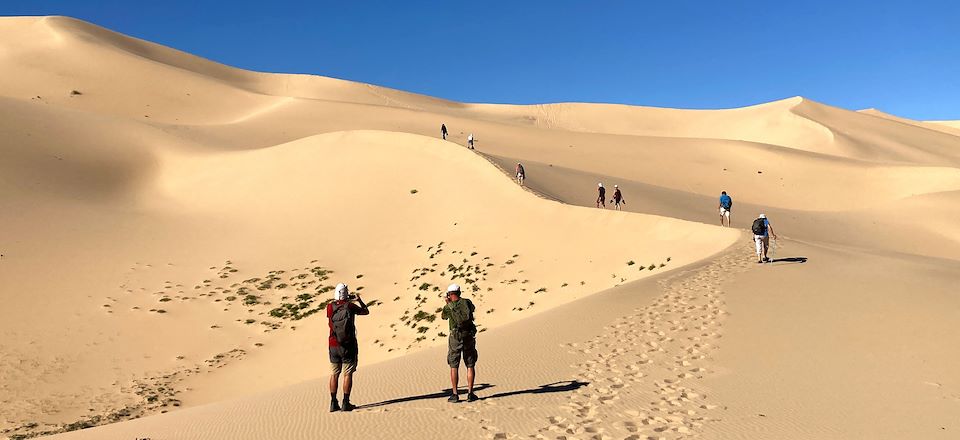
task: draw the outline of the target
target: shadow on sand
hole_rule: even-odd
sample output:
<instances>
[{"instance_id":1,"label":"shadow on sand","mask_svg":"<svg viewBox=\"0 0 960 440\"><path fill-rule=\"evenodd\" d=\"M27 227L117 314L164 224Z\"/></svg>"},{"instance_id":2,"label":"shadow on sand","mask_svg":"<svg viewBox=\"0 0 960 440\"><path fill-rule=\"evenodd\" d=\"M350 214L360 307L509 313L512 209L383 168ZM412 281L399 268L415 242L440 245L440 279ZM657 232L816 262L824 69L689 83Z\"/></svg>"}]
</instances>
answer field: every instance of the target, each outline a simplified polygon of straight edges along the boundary
<instances>
[{"instance_id":1,"label":"shadow on sand","mask_svg":"<svg viewBox=\"0 0 960 440\"><path fill-rule=\"evenodd\" d=\"M803 263L807 262L808 258L806 257L788 257L784 258L775 258L770 260L770 263Z\"/></svg>"},{"instance_id":2,"label":"shadow on sand","mask_svg":"<svg viewBox=\"0 0 960 440\"><path fill-rule=\"evenodd\" d=\"M504 392L483 397L479 400L493 399L525 394L540 394L573 391L589 384L588 382L584 382L573 380L542 385L536 388ZM449 388L438 392L397 398L369 404L361 405L356 409L366 409L395 404L415 401L446 398L450 396L451 390ZM473 391L478 392L494 387L494 385L484 383L475 386Z\"/></svg>"}]
</instances>

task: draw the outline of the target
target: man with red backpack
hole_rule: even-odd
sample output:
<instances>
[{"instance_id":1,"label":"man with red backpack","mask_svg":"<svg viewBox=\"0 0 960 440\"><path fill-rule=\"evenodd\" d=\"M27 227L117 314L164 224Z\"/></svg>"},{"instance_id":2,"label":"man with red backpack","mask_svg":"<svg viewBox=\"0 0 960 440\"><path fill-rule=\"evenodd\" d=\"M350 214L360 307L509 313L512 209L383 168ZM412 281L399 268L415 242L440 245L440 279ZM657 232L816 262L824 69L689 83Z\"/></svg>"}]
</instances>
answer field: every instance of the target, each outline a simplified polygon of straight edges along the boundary
<instances>
[{"instance_id":1,"label":"man with red backpack","mask_svg":"<svg viewBox=\"0 0 960 440\"><path fill-rule=\"evenodd\" d=\"M442 310L441 317L449 322L448 353L447 360L451 370L450 376L452 385L452 393L447 401L455 403L459 401L459 368L462 356L467 372L467 402L473 402L479 399L473 391L475 376L475 366L478 356L476 345L476 339L477 329L474 323L474 315L475 307L469 299L462 298L460 287L456 284L451 284L448 288L446 294L446 303Z\"/></svg>"},{"instance_id":2,"label":"man with red backpack","mask_svg":"<svg viewBox=\"0 0 960 440\"><path fill-rule=\"evenodd\" d=\"M358 365L358 344L354 319L356 315L369 315L369 310L360 297L351 295L346 284L337 284L334 294L334 301L326 306L329 329L329 355L332 371L329 382L331 397L330 412L341 411L352 411L355 407L350 401L350 395L352 388L352 377ZM343 372L343 403L342 408L337 400L338 378ZM354 298L359 305L352 302Z\"/></svg>"}]
</instances>

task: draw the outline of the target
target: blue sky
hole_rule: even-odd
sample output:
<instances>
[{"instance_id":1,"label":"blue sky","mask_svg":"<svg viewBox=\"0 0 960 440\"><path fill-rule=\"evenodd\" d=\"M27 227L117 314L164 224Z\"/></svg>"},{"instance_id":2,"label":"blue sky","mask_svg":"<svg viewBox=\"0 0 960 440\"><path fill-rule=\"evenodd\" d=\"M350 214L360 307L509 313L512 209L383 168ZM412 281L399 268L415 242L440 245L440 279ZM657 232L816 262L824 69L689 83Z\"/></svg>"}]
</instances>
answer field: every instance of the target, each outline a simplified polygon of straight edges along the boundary
<instances>
[{"instance_id":1,"label":"blue sky","mask_svg":"<svg viewBox=\"0 0 960 440\"><path fill-rule=\"evenodd\" d=\"M372 83L460 101L514 103L535 103L569 101L608 102L683 108L721 108L747 105L799 95L849 109L872 107L915 119L960 119L960 1L714 1L710 0L632 1L287 1L163 1L2 0L2 15L70 15L119 31L242 68L278 72L310 73Z\"/></svg>"}]
</instances>

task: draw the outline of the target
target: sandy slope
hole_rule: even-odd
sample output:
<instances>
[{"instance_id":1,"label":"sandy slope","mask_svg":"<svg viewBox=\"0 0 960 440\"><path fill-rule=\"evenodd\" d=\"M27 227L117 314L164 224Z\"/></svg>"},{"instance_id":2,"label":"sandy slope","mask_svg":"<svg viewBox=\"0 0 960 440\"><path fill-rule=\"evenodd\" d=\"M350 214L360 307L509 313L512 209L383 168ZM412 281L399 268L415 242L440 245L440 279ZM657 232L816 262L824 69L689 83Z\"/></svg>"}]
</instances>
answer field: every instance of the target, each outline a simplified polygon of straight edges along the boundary
<instances>
[{"instance_id":1,"label":"sandy slope","mask_svg":"<svg viewBox=\"0 0 960 440\"><path fill-rule=\"evenodd\" d=\"M0 83L0 224L0 280L0 430L16 436L171 412L70 435L95 438L270 438L367 437L367 432L348 431L355 419L323 414L324 319L289 313L319 309L335 282L347 281L376 303L373 316L361 321L363 364L358 400L390 402L351 414L371 429L401 437L458 433L461 437L565 436L755 438L899 438L911 436L951 438L959 391L946 370L959 356L945 347L958 305L947 292L959 275L960 138L949 125L912 121L875 111L851 112L798 97L739 109L702 111L592 104L509 105L463 104L347 81L312 76L263 74L235 69L65 17L0 19L0 62L8 79ZM483 327L481 381L494 385L480 404L452 408L430 395L444 387L442 322L434 318L439 288L453 280L470 287ZM745 243L719 253L740 235L714 226L717 193L723 188L735 196L734 225L743 228L757 212L768 212L791 250L810 258L807 264L754 266ZM598 180L624 189L627 213L592 210ZM529 187L545 199L518 187L494 165L509 171L518 160L526 165ZM859 319L830 313L835 297ZM461 147L468 133L476 134L479 156ZM451 129L450 143L436 139L441 121ZM693 266L648 281L641 278L689 264ZM827 335L858 335L819 343ZM886 409L884 426L871 424ZM770 322L791 326L772 332Z\"/></svg>"}]
</instances>

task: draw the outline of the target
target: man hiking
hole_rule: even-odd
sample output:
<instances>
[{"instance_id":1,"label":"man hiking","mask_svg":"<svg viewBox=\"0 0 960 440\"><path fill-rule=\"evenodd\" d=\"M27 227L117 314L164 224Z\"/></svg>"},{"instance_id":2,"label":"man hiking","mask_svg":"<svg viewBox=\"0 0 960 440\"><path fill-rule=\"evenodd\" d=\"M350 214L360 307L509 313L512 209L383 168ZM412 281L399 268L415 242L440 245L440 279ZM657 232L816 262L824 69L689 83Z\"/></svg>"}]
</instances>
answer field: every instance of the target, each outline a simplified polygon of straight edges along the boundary
<instances>
[{"instance_id":1,"label":"man hiking","mask_svg":"<svg viewBox=\"0 0 960 440\"><path fill-rule=\"evenodd\" d=\"M476 345L476 337L477 331L474 321L474 315L475 307L469 299L462 298L460 287L456 284L451 284L447 290L445 299L446 303L442 310L441 318L448 320L450 333L448 339L448 352L447 361L451 369L450 374L452 389L448 402L459 402L459 369L461 356L467 372L467 402L473 402L479 399L473 392L475 377L475 366L478 356Z\"/></svg>"},{"instance_id":2,"label":"man hiking","mask_svg":"<svg viewBox=\"0 0 960 440\"><path fill-rule=\"evenodd\" d=\"M468 142L468 148L470 149L474 149L474 137L472 133L471 132L468 136L467 140Z\"/></svg>"},{"instance_id":3,"label":"man hiking","mask_svg":"<svg viewBox=\"0 0 960 440\"><path fill-rule=\"evenodd\" d=\"M721 223L721 227L722 226L730 227L730 220L732 204L732 198L723 190L719 199L719 205L718 205ZM723 221L726 220L726 223Z\"/></svg>"},{"instance_id":4,"label":"man hiking","mask_svg":"<svg viewBox=\"0 0 960 440\"><path fill-rule=\"evenodd\" d=\"M601 204L605 209L605 189L603 186L602 182L598 184L598 197L596 201L597 205L597 209L601 207Z\"/></svg>"},{"instance_id":5,"label":"man hiking","mask_svg":"<svg viewBox=\"0 0 960 440\"><path fill-rule=\"evenodd\" d=\"M756 247L756 251L758 259L758 263L763 263L771 261L767 256L769 245L769 239L771 234L776 241L777 237L773 229L771 224L764 214L760 214L757 219L754 220L751 229L754 235L754 239Z\"/></svg>"},{"instance_id":6,"label":"man hiking","mask_svg":"<svg viewBox=\"0 0 960 440\"><path fill-rule=\"evenodd\" d=\"M523 187L523 182L525 178L525 172L524 168L520 162L518 162L516 166L516 177L519 185Z\"/></svg>"},{"instance_id":7,"label":"man hiking","mask_svg":"<svg viewBox=\"0 0 960 440\"><path fill-rule=\"evenodd\" d=\"M442 137L445 141L448 133L448 131L446 127L445 124L442 124L441 127L441 131Z\"/></svg>"},{"instance_id":8,"label":"man hiking","mask_svg":"<svg viewBox=\"0 0 960 440\"><path fill-rule=\"evenodd\" d=\"M613 200L612 200L615 205L616 210L621 210L621 204L625 204L625 200L622 195L621 191L616 183L614 186L615 190L613 196Z\"/></svg>"},{"instance_id":9,"label":"man hiking","mask_svg":"<svg viewBox=\"0 0 960 440\"><path fill-rule=\"evenodd\" d=\"M330 412L341 411L352 411L355 407L350 401L350 395L352 387L352 377L358 365L358 344L354 319L356 315L369 315L369 309L359 296L355 297L349 293L348 286L342 283L337 285L334 294L334 302L327 305L326 311L328 319L329 333L329 355L331 366L331 375L329 381L329 386L331 397ZM337 398L338 378L343 372L343 406L339 404ZM354 297L359 305L352 302Z\"/></svg>"}]
</instances>

